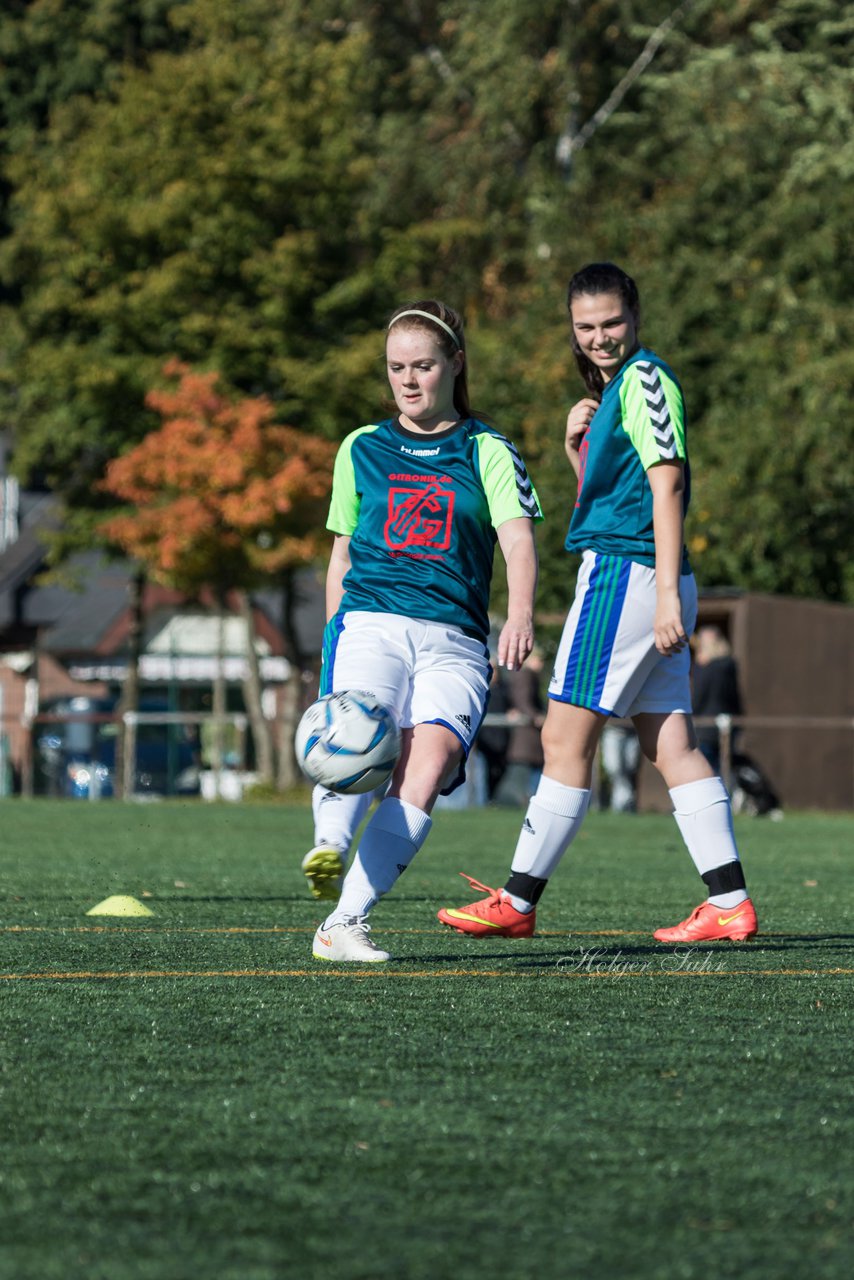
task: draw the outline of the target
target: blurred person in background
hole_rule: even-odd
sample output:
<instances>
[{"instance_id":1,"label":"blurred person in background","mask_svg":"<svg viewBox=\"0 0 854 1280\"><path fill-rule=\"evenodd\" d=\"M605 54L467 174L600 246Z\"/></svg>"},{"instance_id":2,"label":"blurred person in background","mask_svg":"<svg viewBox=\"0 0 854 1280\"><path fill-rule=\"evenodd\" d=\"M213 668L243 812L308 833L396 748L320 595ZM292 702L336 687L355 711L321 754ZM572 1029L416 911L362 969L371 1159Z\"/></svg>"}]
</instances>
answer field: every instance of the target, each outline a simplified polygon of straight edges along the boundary
<instances>
[{"instance_id":1,"label":"blurred person in background","mask_svg":"<svg viewBox=\"0 0 854 1280\"><path fill-rule=\"evenodd\" d=\"M742 705L739 688L737 668L729 642L720 627L710 624L699 627L692 640L694 663L692 678L693 715L698 718L714 718L720 715L737 716L742 715ZM717 725L696 725L698 747L716 774L721 773L720 733ZM731 739L731 746L735 744L735 732Z\"/></svg>"},{"instance_id":2,"label":"blurred person in background","mask_svg":"<svg viewBox=\"0 0 854 1280\"><path fill-rule=\"evenodd\" d=\"M487 723L490 715L502 716L506 714L508 706L506 676L502 669L496 666L493 671L491 682L487 716L476 738L476 749L484 762L486 775L485 784L487 802L493 799L505 773L507 761L507 752L510 734L506 726Z\"/></svg>"},{"instance_id":3,"label":"blurred person in background","mask_svg":"<svg viewBox=\"0 0 854 1280\"><path fill-rule=\"evenodd\" d=\"M637 806L637 779L641 756L640 742L634 729L622 725L609 723L604 727L600 741L600 759L602 772L605 776L606 806L612 812L635 813Z\"/></svg>"},{"instance_id":4,"label":"blurred person in background","mask_svg":"<svg viewBox=\"0 0 854 1280\"><path fill-rule=\"evenodd\" d=\"M526 804L538 786L544 761L541 732L545 719L545 707L541 686L544 661L542 650L536 644L522 668L504 674L508 719L516 722L511 725L506 753L506 769L495 798L499 804L510 805Z\"/></svg>"},{"instance_id":5,"label":"blurred person in background","mask_svg":"<svg viewBox=\"0 0 854 1280\"><path fill-rule=\"evenodd\" d=\"M736 664L729 641L718 626L709 624L699 627L692 641L694 660L692 682L694 715L699 718L737 717L744 714ZM734 812L754 816L769 815L776 819L783 817L780 798L759 763L739 747L740 728L731 726L727 762L722 759L721 730L718 724L696 726L699 748L717 774L729 773L726 780L731 789Z\"/></svg>"}]
</instances>

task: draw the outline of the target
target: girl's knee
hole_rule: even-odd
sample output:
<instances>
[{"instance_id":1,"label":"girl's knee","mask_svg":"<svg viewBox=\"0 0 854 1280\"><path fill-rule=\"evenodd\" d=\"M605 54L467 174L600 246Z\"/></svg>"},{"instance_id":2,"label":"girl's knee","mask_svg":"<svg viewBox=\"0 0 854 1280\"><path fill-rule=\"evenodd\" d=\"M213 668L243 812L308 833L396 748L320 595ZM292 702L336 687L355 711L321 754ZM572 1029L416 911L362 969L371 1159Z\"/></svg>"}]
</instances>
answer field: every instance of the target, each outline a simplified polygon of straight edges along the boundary
<instances>
[{"instance_id":1,"label":"girl's knee","mask_svg":"<svg viewBox=\"0 0 854 1280\"><path fill-rule=\"evenodd\" d=\"M566 740L557 730L556 726L547 719L544 724L541 731L541 743L546 763L560 758L566 749Z\"/></svg>"},{"instance_id":2,"label":"girl's knee","mask_svg":"<svg viewBox=\"0 0 854 1280\"><path fill-rule=\"evenodd\" d=\"M544 726L541 738L544 757L544 771L551 776L556 776L555 769L561 770L573 766L590 766L595 756L597 742L587 742L583 739L563 734Z\"/></svg>"}]
</instances>

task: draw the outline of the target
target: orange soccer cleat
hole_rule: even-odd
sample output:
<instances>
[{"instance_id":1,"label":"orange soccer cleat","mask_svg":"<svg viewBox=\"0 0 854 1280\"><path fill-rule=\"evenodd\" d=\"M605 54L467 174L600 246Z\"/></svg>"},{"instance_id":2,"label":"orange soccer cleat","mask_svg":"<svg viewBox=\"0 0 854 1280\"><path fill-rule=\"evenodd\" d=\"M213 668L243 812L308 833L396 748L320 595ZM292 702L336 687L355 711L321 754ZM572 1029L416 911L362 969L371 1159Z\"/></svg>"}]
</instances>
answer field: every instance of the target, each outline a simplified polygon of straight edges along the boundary
<instances>
[{"instance_id":1,"label":"orange soccer cleat","mask_svg":"<svg viewBox=\"0 0 854 1280\"><path fill-rule=\"evenodd\" d=\"M756 913L750 898L727 910L706 902L697 907L686 920L674 927L657 929L653 935L656 940L671 943L690 943L714 940L746 941L757 933L758 927Z\"/></svg>"},{"instance_id":2,"label":"orange soccer cleat","mask_svg":"<svg viewBox=\"0 0 854 1280\"><path fill-rule=\"evenodd\" d=\"M483 891L489 897L461 908L443 908L437 913L439 921L461 933L477 937L531 937L535 930L535 908L526 914L516 910L508 898L502 895L502 890L492 888L461 872L473 888Z\"/></svg>"}]
</instances>

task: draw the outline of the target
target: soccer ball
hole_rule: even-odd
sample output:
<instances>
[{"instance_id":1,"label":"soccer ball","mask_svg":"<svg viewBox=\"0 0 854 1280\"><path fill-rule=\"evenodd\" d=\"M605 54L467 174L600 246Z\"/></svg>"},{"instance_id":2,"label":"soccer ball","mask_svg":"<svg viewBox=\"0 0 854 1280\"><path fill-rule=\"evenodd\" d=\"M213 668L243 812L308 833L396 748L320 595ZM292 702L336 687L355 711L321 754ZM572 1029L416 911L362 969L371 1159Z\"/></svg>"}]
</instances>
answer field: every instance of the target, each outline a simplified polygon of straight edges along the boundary
<instances>
[{"instance_id":1,"label":"soccer ball","mask_svg":"<svg viewBox=\"0 0 854 1280\"><path fill-rule=\"evenodd\" d=\"M357 689L323 695L308 707L301 719L295 737L295 752L301 768L310 781L342 794L357 794L371 791L389 778L400 756L401 744L400 731L392 714L369 693Z\"/></svg>"}]
</instances>

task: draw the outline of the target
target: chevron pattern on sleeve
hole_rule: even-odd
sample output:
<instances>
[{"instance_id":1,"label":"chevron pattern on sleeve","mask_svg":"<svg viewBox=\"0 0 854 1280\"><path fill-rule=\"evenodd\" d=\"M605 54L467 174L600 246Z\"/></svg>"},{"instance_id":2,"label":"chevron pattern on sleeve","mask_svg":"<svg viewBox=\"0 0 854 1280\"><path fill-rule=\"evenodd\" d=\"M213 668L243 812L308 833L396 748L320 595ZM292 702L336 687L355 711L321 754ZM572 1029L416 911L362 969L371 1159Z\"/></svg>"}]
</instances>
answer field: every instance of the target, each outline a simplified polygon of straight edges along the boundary
<instances>
[{"instance_id":1,"label":"chevron pattern on sleeve","mask_svg":"<svg viewBox=\"0 0 854 1280\"><path fill-rule=\"evenodd\" d=\"M645 397L655 440L662 459L675 459L677 455L676 441L665 395L658 368L654 363L638 361L636 365Z\"/></svg>"},{"instance_id":2,"label":"chevron pattern on sleeve","mask_svg":"<svg viewBox=\"0 0 854 1280\"><path fill-rule=\"evenodd\" d=\"M523 459L514 444L504 436L500 437L508 449L513 459L516 478L517 491L520 505L527 516L534 518L538 517L541 512L534 494L532 483L526 469Z\"/></svg>"}]
</instances>

